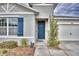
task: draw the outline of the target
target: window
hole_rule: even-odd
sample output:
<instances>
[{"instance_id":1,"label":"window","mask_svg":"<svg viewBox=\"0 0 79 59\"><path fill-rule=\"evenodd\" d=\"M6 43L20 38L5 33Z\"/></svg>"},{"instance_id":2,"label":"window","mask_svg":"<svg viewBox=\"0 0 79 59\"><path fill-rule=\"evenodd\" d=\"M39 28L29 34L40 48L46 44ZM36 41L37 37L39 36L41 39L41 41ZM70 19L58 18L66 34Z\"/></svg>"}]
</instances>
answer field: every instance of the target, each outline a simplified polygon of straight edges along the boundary
<instances>
[{"instance_id":1,"label":"window","mask_svg":"<svg viewBox=\"0 0 79 59\"><path fill-rule=\"evenodd\" d=\"M0 18L0 35L5 35L3 36L11 35L15 35L13 36L17 35L18 31L18 18Z\"/></svg>"},{"instance_id":2,"label":"window","mask_svg":"<svg viewBox=\"0 0 79 59\"><path fill-rule=\"evenodd\" d=\"M9 18L9 35L17 35L18 31L18 18Z\"/></svg>"},{"instance_id":3,"label":"window","mask_svg":"<svg viewBox=\"0 0 79 59\"><path fill-rule=\"evenodd\" d=\"M0 18L0 35L7 35L7 19L5 18Z\"/></svg>"}]
</instances>

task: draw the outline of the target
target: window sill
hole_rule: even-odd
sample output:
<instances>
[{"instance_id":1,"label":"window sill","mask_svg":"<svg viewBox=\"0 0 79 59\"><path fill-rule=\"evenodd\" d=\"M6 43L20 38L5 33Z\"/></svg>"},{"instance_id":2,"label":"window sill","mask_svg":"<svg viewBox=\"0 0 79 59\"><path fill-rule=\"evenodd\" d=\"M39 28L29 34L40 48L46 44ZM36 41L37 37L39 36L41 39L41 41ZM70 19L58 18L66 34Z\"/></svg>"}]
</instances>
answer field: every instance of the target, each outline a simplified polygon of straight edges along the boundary
<instances>
[{"instance_id":1,"label":"window sill","mask_svg":"<svg viewBox=\"0 0 79 59\"><path fill-rule=\"evenodd\" d=\"M0 36L0 38L35 38L32 36Z\"/></svg>"}]
</instances>

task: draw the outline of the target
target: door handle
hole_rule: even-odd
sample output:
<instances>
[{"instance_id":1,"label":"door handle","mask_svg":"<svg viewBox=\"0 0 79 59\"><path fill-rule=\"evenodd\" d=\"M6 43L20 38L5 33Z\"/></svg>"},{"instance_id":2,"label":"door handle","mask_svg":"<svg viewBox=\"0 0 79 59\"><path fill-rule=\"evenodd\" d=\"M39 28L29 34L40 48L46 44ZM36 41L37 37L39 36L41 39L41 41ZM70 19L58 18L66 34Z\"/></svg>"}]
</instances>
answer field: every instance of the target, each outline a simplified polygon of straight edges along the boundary
<instances>
[{"instance_id":1,"label":"door handle","mask_svg":"<svg viewBox=\"0 0 79 59\"><path fill-rule=\"evenodd\" d=\"M72 35L71 31L69 34Z\"/></svg>"}]
</instances>

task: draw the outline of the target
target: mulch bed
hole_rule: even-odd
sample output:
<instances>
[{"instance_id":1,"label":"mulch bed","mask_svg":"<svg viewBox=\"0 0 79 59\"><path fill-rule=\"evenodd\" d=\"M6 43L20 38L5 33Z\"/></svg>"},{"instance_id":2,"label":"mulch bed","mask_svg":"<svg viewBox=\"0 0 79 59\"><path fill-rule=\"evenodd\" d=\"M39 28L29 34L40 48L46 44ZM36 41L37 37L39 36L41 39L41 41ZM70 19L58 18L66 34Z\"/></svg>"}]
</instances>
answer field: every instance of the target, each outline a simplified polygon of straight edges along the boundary
<instances>
[{"instance_id":1,"label":"mulch bed","mask_svg":"<svg viewBox=\"0 0 79 59\"><path fill-rule=\"evenodd\" d=\"M9 49L9 50L6 55L9 56L33 56L35 51L35 46L34 48L28 47L30 46L26 47L19 47L21 46L14 48L13 49Z\"/></svg>"}]
</instances>

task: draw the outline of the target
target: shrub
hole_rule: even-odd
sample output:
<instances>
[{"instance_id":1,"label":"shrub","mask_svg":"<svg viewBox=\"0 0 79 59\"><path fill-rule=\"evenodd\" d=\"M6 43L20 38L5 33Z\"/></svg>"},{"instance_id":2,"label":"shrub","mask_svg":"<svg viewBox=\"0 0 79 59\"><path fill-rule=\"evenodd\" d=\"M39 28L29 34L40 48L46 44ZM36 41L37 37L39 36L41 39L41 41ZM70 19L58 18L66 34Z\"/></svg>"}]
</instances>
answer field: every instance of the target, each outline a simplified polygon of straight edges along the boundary
<instances>
[{"instance_id":1,"label":"shrub","mask_svg":"<svg viewBox=\"0 0 79 59\"><path fill-rule=\"evenodd\" d=\"M48 40L48 46L53 47L58 47L58 46L60 43L60 41L56 40Z\"/></svg>"},{"instance_id":2,"label":"shrub","mask_svg":"<svg viewBox=\"0 0 79 59\"><path fill-rule=\"evenodd\" d=\"M11 48L9 49L17 47L17 42L15 41L5 41L1 43L0 44L0 48Z\"/></svg>"},{"instance_id":3,"label":"shrub","mask_svg":"<svg viewBox=\"0 0 79 59\"><path fill-rule=\"evenodd\" d=\"M26 39L22 39L21 42L21 46L24 47L28 46L28 40Z\"/></svg>"},{"instance_id":4,"label":"shrub","mask_svg":"<svg viewBox=\"0 0 79 59\"><path fill-rule=\"evenodd\" d=\"M58 25L56 19L52 18L54 19L51 19L50 26L49 36L48 41L48 45L54 47L59 47L57 46L61 43L60 42L58 39Z\"/></svg>"},{"instance_id":5,"label":"shrub","mask_svg":"<svg viewBox=\"0 0 79 59\"><path fill-rule=\"evenodd\" d=\"M3 49L2 52L2 54L6 54L8 51L5 49Z\"/></svg>"}]
</instances>

